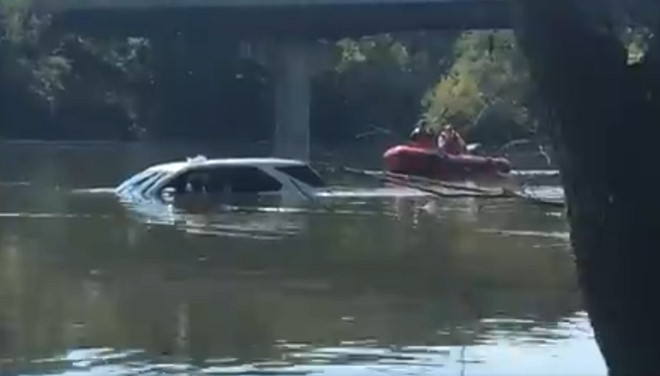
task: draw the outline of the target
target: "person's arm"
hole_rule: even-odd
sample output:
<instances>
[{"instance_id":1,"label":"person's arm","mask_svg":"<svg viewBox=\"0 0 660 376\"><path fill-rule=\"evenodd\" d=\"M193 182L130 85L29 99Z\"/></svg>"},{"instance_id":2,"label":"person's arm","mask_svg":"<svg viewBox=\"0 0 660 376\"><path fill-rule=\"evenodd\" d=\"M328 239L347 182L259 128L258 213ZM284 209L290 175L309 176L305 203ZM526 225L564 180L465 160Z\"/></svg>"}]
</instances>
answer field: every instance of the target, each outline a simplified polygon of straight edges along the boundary
<instances>
[{"instance_id":1,"label":"person's arm","mask_svg":"<svg viewBox=\"0 0 660 376\"><path fill-rule=\"evenodd\" d=\"M462 153L466 153L467 151L467 145L463 138L462 137L459 132L453 132L453 137L457 147Z\"/></svg>"}]
</instances>

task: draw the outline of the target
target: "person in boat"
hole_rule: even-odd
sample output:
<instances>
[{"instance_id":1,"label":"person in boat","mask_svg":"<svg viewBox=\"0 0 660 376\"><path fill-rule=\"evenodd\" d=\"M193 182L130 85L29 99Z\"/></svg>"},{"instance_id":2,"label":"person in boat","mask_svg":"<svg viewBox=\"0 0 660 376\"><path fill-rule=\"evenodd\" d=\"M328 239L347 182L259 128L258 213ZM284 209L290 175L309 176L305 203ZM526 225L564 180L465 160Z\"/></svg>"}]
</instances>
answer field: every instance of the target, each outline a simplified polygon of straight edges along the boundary
<instances>
[{"instance_id":1,"label":"person in boat","mask_svg":"<svg viewBox=\"0 0 660 376\"><path fill-rule=\"evenodd\" d=\"M467 154L468 152L467 145L464 140L461 136L454 128L451 124L448 124L443 127L443 129L438 136L437 141L437 145L438 149L445 153L450 155L454 155Z\"/></svg>"},{"instance_id":2,"label":"person in boat","mask_svg":"<svg viewBox=\"0 0 660 376\"><path fill-rule=\"evenodd\" d=\"M427 127L425 123L421 122L416 125L409 137L413 145L425 148L431 149L436 147L436 142L435 137L432 131Z\"/></svg>"}]
</instances>

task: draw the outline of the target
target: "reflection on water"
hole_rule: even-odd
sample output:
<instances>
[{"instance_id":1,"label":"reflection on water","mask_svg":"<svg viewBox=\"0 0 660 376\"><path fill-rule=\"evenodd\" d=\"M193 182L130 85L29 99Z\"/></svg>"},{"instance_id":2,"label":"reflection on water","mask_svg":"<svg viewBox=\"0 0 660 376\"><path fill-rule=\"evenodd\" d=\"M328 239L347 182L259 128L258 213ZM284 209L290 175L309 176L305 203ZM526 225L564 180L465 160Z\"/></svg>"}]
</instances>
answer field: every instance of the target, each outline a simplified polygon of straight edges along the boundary
<instances>
[{"instance_id":1,"label":"reflection on water","mask_svg":"<svg viewBox=\"0 0 660 376\"><path fill-rule=\"evenodd\" d=\"M71 350L58 357L35 360L28 366L33 373L42 369L75 371L77 375L119 374L176 375L306 375L310 374L327 375L401 375L420 374L441 375L486 374L509 375L595 375L599 364L582 357L596 351L586 325L586 318L579 316L561 321L554 328L544 328L522 320L483 320L482 324L485 328L503 326L490 332L486 328L481 336L482 344L470 346L380 346L376 340L345 341L334 346L318 346L308 343L299 343L280 340L273 345L277 359L257 361L247 364L235 357L209 358L197 364L162 357L158 359L142 350L117 350L109 348L96 348ZM571 363L553 361L554 357Z\"/></svg>"},{"instance_id":2,"label":"reflection on water","mask_svg":"<svg viewBox=\"0 0 660 376\"><path fill-rule=\"evenodd\" d=\"M253 206L233 205L126 206L105 191L84 191L89 188L110 187L130 173L160 159L180 158L181 149L167 147L101 146L70 147L46 145L5 145L0 151L1 159L15 161L0 168L0 173L0 253L0 375L404 375L605 375L604 367L579 300L562 212L514 200L438 199L392 188L362 189L344 177L336 178L346 189L318 204L290 207L273 203ZM182 156L200 153L193 149Z\"/></svg>"}]
</instances>

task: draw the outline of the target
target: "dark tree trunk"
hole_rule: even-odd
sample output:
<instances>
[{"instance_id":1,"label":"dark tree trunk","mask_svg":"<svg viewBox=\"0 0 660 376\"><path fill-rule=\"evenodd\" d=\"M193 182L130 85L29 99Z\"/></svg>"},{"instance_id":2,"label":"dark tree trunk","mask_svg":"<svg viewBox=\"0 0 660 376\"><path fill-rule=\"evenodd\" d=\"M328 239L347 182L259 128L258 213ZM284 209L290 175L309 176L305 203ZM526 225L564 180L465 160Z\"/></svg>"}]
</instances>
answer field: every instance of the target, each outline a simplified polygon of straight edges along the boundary
<instances>
[{"instance_id":1,"label":"dark tree trunk","mask_svg":"<svg viewBox=\"0 0 660 376\"><path fill-rule=\"evenodd\" d=\"M656 135L660 133L660 99L659 84L660 66L654 56L659 52L653 47L642 64L628 65L626 51L607 22L592 16L576 5L577 0L511 0L511 7L520 44L528 58L534 79L552 114L551 127L568 202L568 215L572 231L572 240L579 278L586 306L596 333L596 338L612 375L652 375L660 372L660 307L654 297L659 296L660 276L657 265L660 260L660 195L655 191L660 185L660 178L656 163L660 161Z\"/></svg>"}]
</instances>

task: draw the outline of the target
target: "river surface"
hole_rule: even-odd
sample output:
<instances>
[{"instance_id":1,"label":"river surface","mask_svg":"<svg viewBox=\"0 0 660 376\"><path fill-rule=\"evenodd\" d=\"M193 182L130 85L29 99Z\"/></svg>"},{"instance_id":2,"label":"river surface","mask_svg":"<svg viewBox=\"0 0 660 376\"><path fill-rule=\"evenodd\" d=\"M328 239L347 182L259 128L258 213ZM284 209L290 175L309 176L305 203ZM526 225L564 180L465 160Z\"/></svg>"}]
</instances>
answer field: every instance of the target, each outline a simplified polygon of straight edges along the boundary
<instances>
[{"instance_id":1,"label":"river surface","mask_svg":"<svg viewBox=\"0 0 660 376\"><path fill-rule=\"evenodd\" d=\"M563 210L510 199L434 198L322 169L324 176L344 190L321 205L288 208L275 205L211 210L205 206L170 212L157 205L125 205L107 191L123 179L151 163L203 153L212 156L241 155L243 150L212 146L16 143L0 145L0 375L336 375L377 376L388 375L603 375L607 374L578 294ZM364 155L342 152L334 159L338 165L353 162L353 167L375 168L379 151L363 151Z\"/></svg>"}]
</instances>

